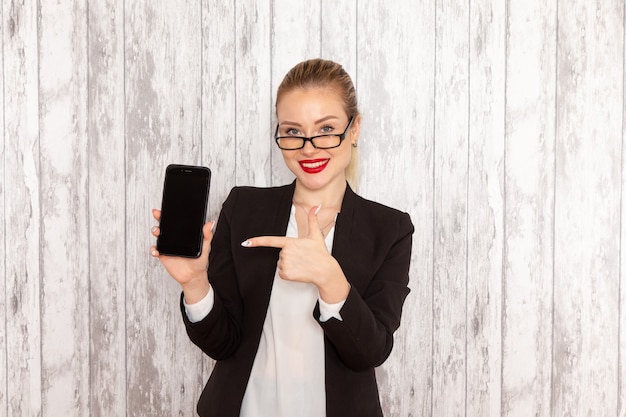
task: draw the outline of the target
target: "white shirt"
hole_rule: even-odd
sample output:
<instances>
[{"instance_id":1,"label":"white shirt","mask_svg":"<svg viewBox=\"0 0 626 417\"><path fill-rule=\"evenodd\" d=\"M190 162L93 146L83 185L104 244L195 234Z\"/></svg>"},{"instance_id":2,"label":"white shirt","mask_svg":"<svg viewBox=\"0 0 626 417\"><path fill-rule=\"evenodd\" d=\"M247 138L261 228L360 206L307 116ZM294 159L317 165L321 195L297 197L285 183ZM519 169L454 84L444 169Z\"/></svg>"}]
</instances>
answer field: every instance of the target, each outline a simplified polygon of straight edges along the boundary
<instances>
[{"instance_id":1,"label":"white shirt","mask_svg":"<svg viewBox=\"0 0 626 417\"><path fill-rule=\"evenodd\" d=\"M344 303L328 304L319 298L319 293L315 284L286 281L280 278L276 271L269 305L259 345L243 401L240 416L245 417L270 416L277 417L325 417L325 372L324 339L323 331L312 315L316 302L320 302L320 320L325 321L332 317L342 320L339 312ZM191 305L185 304L186 312L191 322L199 321L209 313L213 305L214 294L212 288L201 302ZM295 207L292 206L286 237L298 237ZM334 225L325 238L326 247L331 253L334 233Z\"/></svg>"}]
</instances>

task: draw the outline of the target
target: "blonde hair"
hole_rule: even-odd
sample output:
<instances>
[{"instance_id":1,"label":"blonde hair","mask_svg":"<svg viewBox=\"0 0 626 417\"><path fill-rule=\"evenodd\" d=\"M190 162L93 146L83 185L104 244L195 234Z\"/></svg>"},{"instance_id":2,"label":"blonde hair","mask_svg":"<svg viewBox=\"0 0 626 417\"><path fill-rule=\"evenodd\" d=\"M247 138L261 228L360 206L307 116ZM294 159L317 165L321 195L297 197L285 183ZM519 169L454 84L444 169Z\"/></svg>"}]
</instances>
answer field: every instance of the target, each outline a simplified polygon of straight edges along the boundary
<instances>
[{"instance_id":1,"label":"blonde hair","mask_svg":"<svg viewBox=\"0 0 626 417\"><path fill-rule=\"evenodd\" d=\"M360 115L357 102L356 91L351 78L341 65L332 61L319 59L312 59L301 62L295 66L286 74L277 90L276 106L284 94L295 89L327 88L332 89L334 93L338 95L342 102L348 118L352 117L355 119ZM359 157L358 152L358 148L352 147L351 160L345 171L346 178L351 187L356 190L358 186L358 179L359 175L358 164Z\"/></svg>"}]
</instances>

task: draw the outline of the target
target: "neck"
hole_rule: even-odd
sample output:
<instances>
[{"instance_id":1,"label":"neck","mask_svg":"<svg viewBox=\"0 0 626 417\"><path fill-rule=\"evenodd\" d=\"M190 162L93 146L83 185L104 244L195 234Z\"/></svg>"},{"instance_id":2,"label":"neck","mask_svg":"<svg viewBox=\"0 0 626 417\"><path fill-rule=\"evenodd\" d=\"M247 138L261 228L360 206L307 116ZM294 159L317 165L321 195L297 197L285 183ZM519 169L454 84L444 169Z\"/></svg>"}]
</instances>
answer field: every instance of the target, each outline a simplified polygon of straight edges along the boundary
<instances>
[{"instance_id":1,"label":"neck","mask_svg":"<svg viewBox=\"0 0 626 417\"><path fill-rule=\"evenodd\" d=\"M334 184L330 184L322 189L313 190L305 188L298 180L296 183L293 199L294 203L310 209L310 208L321 204L323 208L331 208L333 207L340 210L344 195L348 184L344 181Z\"/></svg>"}]
</instances>

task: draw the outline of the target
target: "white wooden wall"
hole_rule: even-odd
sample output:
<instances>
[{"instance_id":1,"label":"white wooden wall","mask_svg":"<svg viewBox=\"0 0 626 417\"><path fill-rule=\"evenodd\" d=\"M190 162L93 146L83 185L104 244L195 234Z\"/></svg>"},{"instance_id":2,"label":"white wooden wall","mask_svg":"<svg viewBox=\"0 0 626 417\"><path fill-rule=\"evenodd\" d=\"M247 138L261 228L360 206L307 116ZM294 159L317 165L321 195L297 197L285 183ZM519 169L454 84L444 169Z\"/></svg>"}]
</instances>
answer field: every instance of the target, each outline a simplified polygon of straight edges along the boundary
<instances>
[{"instance_id":1,"label":"white wooden wall","mask_svg":"<svg viewBox=\"0 0 626 417\"><path fill-rule=\"evenodd\" d=\"M249 0L218 1L120 0L2 0L0 218L0 416L190 416L213 363L188 342L178 311L179 288L148 254L152 207L159 207L163 172L169 162L209 165L214 171L210 209L212 219L233 185L278 185L291 180L272 141L274 92L286 70L302 59L320 56L342 62L355 80L363 113L361 194L410 212L416 228L409 297L391 358L377 371L386 416L626 416L626 247L625 105L625 0L472 0L363 0L337 1Z\"/></svg>"}]
</instances>

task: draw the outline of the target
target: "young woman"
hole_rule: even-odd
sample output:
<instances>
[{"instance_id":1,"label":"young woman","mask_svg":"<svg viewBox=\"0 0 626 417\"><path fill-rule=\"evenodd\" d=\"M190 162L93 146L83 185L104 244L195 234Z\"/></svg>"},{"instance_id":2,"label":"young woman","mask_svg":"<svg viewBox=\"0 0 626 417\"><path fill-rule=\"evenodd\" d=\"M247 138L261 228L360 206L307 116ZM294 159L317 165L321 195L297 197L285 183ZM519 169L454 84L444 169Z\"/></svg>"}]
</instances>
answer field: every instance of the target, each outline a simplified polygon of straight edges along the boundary
<instances>
[{"instance_id":1,"label":"young woman","mask_svg":"<svg viewBox=\"0 0 626 417\"><path fill-rule=\"evenodd\" d=\"M299 63L286 75L277 92L276 113L278 122L275 139L287 166L296 177L292 184L270 188L235 187L224 202L214 234L212 221L205 225L202 255L197 260L163 256L152 247L152 255L159 258L169 273L182 287L181 308L184 322L191 341L217 362L198 403L198 414L203 417L269 416L276 417L309 416L313 417L382 416L374 368L384 362L391 352L394 332L399 326L402 307L407 294L413 227L408 214L358 197L347 182L354 171L361 122L353 83L342 67L331 61L315 59ZM154 209L153 215L158 221L161 213ZM158 236L159 228L154 226L152 234Z\"/></svg>"}]
</instances>

